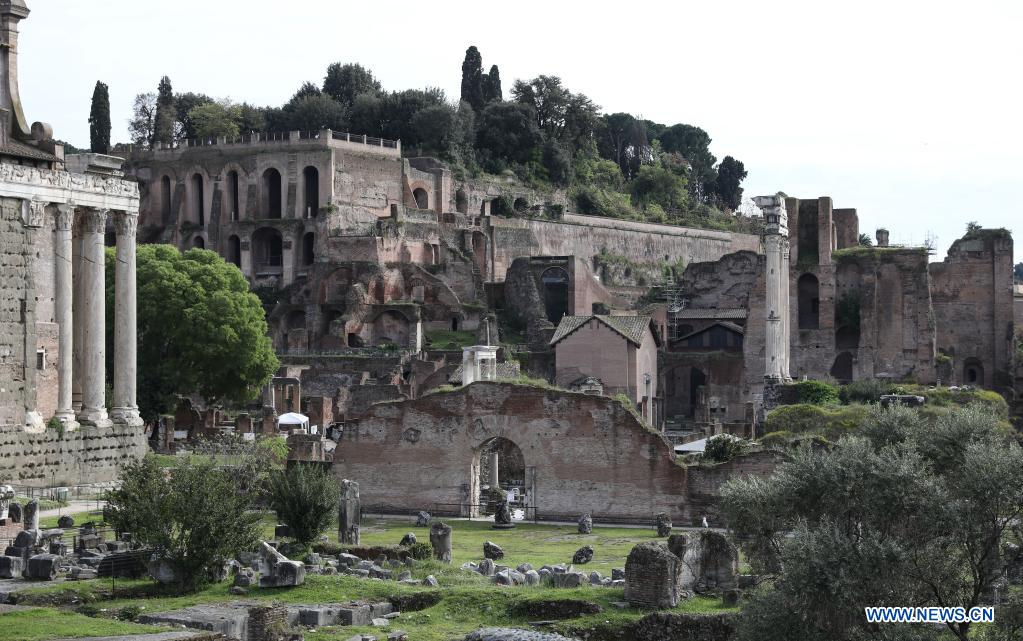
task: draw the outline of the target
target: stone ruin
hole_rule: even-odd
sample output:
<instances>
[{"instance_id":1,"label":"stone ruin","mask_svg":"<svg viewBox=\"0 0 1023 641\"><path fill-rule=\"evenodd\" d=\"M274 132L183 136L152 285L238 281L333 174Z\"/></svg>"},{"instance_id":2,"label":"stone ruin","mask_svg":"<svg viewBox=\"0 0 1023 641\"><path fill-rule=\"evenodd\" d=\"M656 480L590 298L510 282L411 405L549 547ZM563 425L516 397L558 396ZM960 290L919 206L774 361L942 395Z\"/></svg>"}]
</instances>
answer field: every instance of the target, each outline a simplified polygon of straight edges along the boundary
<instances>
[{"instance_id":1,"label":"stone ruin","mask_svg":"<svg viewBox=\"0 0 1023 641\"><path fill-rule=\"evenodd\" d=\"M579 517L578 522L578 532L581 534L590 534L592 531L593 523L592 518L590 513L585 513Z\"/></svg>"},{"instance_id":2,"label":"stone ruin","mask_svg":"<svg viewBox=\"0 0 1023 641\"><path fill-rule=\"evenodd\" d=\"M661 512L656 515L656 528L658 537L666 537L671 534L672 526L672 522L670 517L667 513Z\"/></svg>"},{"instance_id":3,"label":"stone ruin","mask_svg":"<svg viewBox=\"0 0 1023 641\"><path fill-rule=\"evenodd\" d=\"M494 524L492 527L496 529L509 529L514 527L509 506L507 501L499 501L496 506L496 510L494 516Z\"/></svg>"},{"instance_id":4,"label":"stone ruin","mask_svg":"<svg viewBox=\"0 0 1023 641\"><path fill-rule=\"evenodd\" d=\"M361 520L361 505L359 491L359 484L354 481L345 479L341 481L339 507L339 542L343 544L359 545L360 541L359 525Z\"/></svg>"},{"instance_id":5,"label":"stone ruin","mask_svg":"<svg viewBox=\"0 0 1023 641\"><path fill-rule=\"evenodd\" d=\"M451 563L452 543L452 528L446 524L440 522L436 522L431 526L430 533L430 541L435 559L445 563Z\"/></svg>"},{"instance_id":6,"label":"stone ruin","mask_svg":"<svg viewBox=\"0 0 1023 641\"><path fill-rule=\"evenodd\" d=\"M738 570L738 552L724 534L704 529L703 531L672 535L668 541L668 549L682 560L683 566L682 589L700 594L721 593L736 589Z\"/></svg>"},{"instance_id":7,"label":"stone ruin","mask_svg":"<svg viewBox=\"0 0 1023 641\"><path fill-rule=\"evenodd\" d=\"M261 545L259 571L259 587L268 587L296 586L304 583L306 571L302 563L290 560L274 548L264 541Z\"/></svg>"},{"instance_id":8,"label":"stone ruin","mask_svg":"<svg viewBox=\"0 0 1023 641\"><path fill-rule=\"evenodd\" d=\"M625 599L631 604L644 607L657 608L671 608L677 606L682 596L680 582L683 563L663 543L639 543L630 552L627 558L625 569Z\"/></svg>"}]
</instances>

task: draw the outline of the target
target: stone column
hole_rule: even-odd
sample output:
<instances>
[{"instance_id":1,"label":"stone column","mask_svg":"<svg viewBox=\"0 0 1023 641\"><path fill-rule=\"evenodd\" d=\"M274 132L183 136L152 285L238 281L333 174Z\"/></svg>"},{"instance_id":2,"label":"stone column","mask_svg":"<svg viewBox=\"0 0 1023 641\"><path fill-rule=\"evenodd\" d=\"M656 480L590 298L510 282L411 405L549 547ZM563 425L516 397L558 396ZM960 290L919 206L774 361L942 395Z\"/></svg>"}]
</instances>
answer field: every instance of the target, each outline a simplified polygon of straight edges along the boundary
<instances>
[{"instance_id":1,"label":"stone column","mask_svg":"<svg viewBox=\"0 0 1023 641\"><path fill-rule=\"evenodd\" d=\"M489 457L490 475L489 483L491 488L495 489L499 488L499 453L496 451L491 452Z\"/></svg>"},{"instance_id":2,"label":"stone column","mask_svg":"<svg viewBox=\"0 0 1023 641\"><path fill-rule=\"evenodd\" d=\"M764 241L766 260L766 271L765 286L766 290L765 369L765 380L768 384L789 381L788 365L787 320L790 310L787 281L789 277L787 262L784 257L787 253L787 215L781 195L755 197L756 204L763 210L765 223Z\"/></svg>"},{"instance_id":3,"label":"stone column","mask_svg":"<svg viewBox=\"0 0 1023 641\"><path fill-rule=\"evenodd\" d=\"M115 337L113 401L112 417L114 421L140 427L143 423L139 415L136 397L137 353L137 303L136 280L136 233L138 217L137 212L116 212L114 219L116 236L115 313Z\"/></svg>"},{"instance_id":4,"label":"stone column","mask_svg":"<svg viewBox=\"0 0 1023 641\"><path fill-rule=\"evenodd\" d=\"M82 239L83 235L81 217L72 213L72 277L73 287L72 320L73 330L72 334L73 342L72 350L70 354L72 363L72 407L76 412L81 410L82 404L82 369L83 347L82 339L84 324L84 287L85 271L83 267L82 250Z\"/></svg>"},{"instance_id":5,"label":"stone column","mask_svg":"<svg viewBox=\"0 0 1023 641\"><path fill-rule=\"evenodd\" d=\"M73 383L74 335L73 312L72 227L74 220L74 204L57 204L54 251L55 297L55 319L59 327L58 348L58 392L56 416L69 425L75 423L75 419L72 396Z\"/></svg>"},{"instance_id":6,"label":"stone column","mask_svg":"<svg viewBox=\"0 0 1023 641\"><path fill-rule=\"evenodd\" d=\"M111 426L105 406L105 260L104 233L108 209L84 209L81 219L82 231L82 296L84 305L83 314L81 375L82 391L82 406L79 416L80 423L103 427Z\"/></svg>"}]
</instances>

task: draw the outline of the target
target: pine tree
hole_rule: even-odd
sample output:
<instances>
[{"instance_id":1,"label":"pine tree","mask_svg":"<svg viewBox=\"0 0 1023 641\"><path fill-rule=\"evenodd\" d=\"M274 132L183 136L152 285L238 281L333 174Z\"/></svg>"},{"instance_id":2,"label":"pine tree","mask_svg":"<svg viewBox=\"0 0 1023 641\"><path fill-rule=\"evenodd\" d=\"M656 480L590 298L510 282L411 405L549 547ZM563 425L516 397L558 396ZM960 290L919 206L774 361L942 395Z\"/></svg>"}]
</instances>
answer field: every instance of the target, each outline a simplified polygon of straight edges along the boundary
<instances>
[{"instance_id":1,"label":"pine tree","mask_svg":"<svg viewBox=\"0 0 1023 641\"><path fill-rule=\"evenodd\" d=\"M89 120L90 128L90 147L92 152L104 154L108 152L110 148L111 122L108 86L101 81L97 81L92 98L91 108Z\"/></svg>"},{"instance_id":2,"label":"pine tree","mask_svg":"<svg viewBox=\"0 0 1023 641\"><path fill-rule=\"evenodd\" d=\"M483 98L485 103L503 100L503 95L499 70L497 65L493 65L490 69L489 73L484 76L482 84Z\"/></svg>"},{"instance_id":3,"label":"pine tree","mask_svg":"<svg viewBox=\"0 0 1023 641\"><path fill-rule=\"evenodd\" d=\"M476 112L482 111L484 104L482 81L483 79L481 55L475 46L470 46L466 51L465 57L462 67L461 91L460 100L468 102Z\"/></svg>"},{"instance_id":4,"label":"pine tree","mask_svg":"<svg viewBox=\"0 0 1023 641\"><path fill-rule=\"evenodd\" d=\"M165 76L160 79L158 90L156 112L154 122L153 143L161 142L168 143L173 141L175 132L176 114L175 100L171 83L169 77Z\"/></svg>"}]
</instances>

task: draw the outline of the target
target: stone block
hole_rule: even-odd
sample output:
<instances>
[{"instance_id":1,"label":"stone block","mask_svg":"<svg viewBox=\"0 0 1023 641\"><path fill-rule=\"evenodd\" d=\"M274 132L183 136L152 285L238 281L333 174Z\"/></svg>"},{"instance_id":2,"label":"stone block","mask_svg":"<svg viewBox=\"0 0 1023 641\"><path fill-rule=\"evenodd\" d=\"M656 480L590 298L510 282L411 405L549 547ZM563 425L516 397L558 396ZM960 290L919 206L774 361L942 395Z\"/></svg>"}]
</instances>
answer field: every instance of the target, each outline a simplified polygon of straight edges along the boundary
<instances>
[{"instance_id":1,"label":"stone block","mask_svg":"<svg viewBox=\"0 0 1023 641\"><path fill-rule=\"evenodd\" d=\"M20 556L0 556L0 578L8 579L21 578L25 565L25 560Z\"/></svg>"},{"instance_id":2,"label":"stone block","mask_svg":"<svg viewBox=\"0 0 1023 641\"><path fill-rule=\"evenodd\" d=\"M625 599L636 606L656 608L666 608L678 606L681 595L679 584L682 567L682 561L668 550L665 545L654 543L642 543L633 547L628 556L625 569Z\"/></svg>"},{"instance_id":3,"label":"stone block","mask_svg":"<svg viewBox=\"0 0 1023 641\"><path fill-rule=\"evenodd\" d=\"M52 580L56 578L60 563L63 561L61 556L50 554L40 554L34 556L29 559L24 572L25 578L39 580Z\"/></svg>"},{"instance_id":4,"label":"stone block","mask_svg":"<svg viewBox=\"0 0 1023 641\"><path fill-rule=\"evenodd\" d=\"M371 609L369 605L354 605L356 606L340 607L338 610L338 625L361 626L369 625L372 618L371 613Z\"/></svg>"}]
</instances>

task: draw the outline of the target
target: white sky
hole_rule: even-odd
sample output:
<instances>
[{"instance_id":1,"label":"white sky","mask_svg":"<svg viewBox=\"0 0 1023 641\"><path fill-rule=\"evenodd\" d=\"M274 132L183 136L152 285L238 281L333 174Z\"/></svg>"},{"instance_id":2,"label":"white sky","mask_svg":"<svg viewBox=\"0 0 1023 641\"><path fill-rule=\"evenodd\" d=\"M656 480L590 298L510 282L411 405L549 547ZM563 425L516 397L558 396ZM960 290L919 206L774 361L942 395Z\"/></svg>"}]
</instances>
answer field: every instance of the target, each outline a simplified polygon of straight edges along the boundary
<instances>
[{"instance_id":1,"label":"white sky","mask_svg":"<svg viewBox=\"0 0 1023 641\"><path fill-rule=\"evenodd\" d=\"M388 90L438 85L457 99L464 51L472 43L481 50L485 70L498 63L506 93L513 80L545 73L561 76L568 89L587 94L607 112L624 111L669 125L682 121L708 130L714 154L742 159L748 171L746 196L782 192L799 197L833 196L835 207L857 207L863 232L887 225L895 242L922 242L928 232L936 234L941 255L972 219L987 227L1007 226L1023 242L1023 213L1016 189L1023 166L1023 122L1021 74L1023 59L1023 3L1018 0L926 1L753 0L653 2L450 2L446 3L235 0L101 0L28 0L32 14L21 28L21 93L28 120L51 122L56 136L79 146L88 146L88 113L95 80L110 85L113 141L125 141L134 94L155 90L160 76L169 75L177 92L194 91L260 105L283 103L305 79L319 83L330 61L359 62L370 68Z\"/></svg>"}]
</instances>

